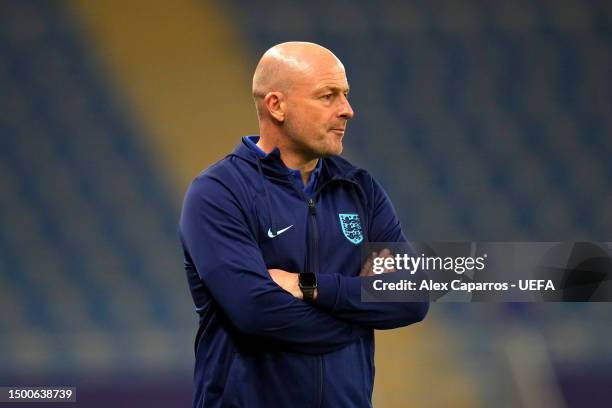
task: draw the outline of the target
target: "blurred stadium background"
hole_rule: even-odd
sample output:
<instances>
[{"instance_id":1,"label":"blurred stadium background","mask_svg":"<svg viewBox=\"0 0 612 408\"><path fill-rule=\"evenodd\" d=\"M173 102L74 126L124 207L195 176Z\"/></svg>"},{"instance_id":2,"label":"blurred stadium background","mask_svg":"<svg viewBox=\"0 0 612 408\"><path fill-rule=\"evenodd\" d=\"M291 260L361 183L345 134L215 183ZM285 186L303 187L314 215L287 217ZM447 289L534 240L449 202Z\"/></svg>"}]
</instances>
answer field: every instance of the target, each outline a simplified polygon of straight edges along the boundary
<instances>
[{"instance_id":1,"label":"blurred stadium background","mask_svg":"<svg viewBox=\"0 0 612 408\"><path fill-rule=\"evenodd\" d=\"M230 151L242 135L257 133L256 118L249 93L251 73L260 54L275 43L290 40L313 40L335 51L347 68L355 117L346 138L346 157L369 169L387 189L412 240L612 240L612 3L604 0L472 1L225 1L198 0L10 1L0 2L0 385L77 385L80 407L186 406L190 404L194 338L197 322L185 282L176 230L182 194L195 174ZM486 304L435 304L423 325L377 334L377 381L374 402L377 407L432 406L608 406L612 379L612 306L580 303L510 306Z\"/></svg>"}]
</instances>

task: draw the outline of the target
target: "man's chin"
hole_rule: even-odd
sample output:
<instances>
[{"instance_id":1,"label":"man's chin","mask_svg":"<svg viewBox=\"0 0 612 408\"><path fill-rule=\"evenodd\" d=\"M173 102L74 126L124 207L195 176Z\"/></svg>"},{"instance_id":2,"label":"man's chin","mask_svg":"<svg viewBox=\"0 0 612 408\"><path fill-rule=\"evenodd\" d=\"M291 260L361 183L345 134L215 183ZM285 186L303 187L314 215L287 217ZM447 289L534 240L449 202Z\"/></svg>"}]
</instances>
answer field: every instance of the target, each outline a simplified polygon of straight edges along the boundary
<instances>
[{"instance_id":1,"label":"man's chin","mask_svg":"<svg viewBox=\"0 0 612 408\"><path fill-rule=\"evenodd\" d=\"M341 154L343 150L343 145L341 144L337 146L330 147L324 151L321 155L322 157L337 156Z\"/></svg>"},{"instance_id":2,"label":"man's chin","mask_svg":"<svg viewBox=\"0 0 612 408\"><path fill-rule=\"evenodd\" d=\"M321 144L317 146L313 146L310 150L309 155L313 157L323 157L336 156L341 154L343 150L343 145L341 141L337 141L339 142Z\"/></svg>"}]
</instances>

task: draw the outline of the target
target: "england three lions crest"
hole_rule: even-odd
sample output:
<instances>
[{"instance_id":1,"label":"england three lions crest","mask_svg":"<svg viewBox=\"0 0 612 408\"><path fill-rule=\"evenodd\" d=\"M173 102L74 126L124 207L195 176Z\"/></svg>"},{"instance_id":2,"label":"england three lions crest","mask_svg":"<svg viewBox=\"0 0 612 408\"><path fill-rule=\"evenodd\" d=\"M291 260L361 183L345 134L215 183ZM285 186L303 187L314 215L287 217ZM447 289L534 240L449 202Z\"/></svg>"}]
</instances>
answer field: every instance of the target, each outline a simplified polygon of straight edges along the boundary
<instances>
[{"instance_id":1,"label":"england three lions crest","mask_svg":"<svg viewBox=\"0 0 612 408\"><path fill-rule=\"evenodd\" d=\"M356 245L362 242L363 238L363 234L360 220L358 214L339 214L340 222L344 236L352 243Z\"/></svg>"}]
</instances>

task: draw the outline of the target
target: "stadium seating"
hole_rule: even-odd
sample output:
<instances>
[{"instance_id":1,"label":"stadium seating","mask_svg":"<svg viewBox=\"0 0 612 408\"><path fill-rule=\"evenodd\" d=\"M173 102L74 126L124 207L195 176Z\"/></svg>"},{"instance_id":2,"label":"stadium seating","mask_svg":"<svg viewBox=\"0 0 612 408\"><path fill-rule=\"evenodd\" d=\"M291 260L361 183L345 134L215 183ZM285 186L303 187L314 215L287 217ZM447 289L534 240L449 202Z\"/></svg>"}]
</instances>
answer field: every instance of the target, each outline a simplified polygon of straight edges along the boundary
<instances>
[{"instance_id":1,"label":"stadium seating","mask_svg":"<svg viewBox=\"0 0 612 408\"><path fill-rule=\"evenodd\" d=\"M159 364L183 367L190 363L188 350L174 355L156 349L185 339L171 334L193 330L194 317L185 312L190 306L181 266L176 230L180 201L170 192L163 170L153 163L132 123L97 70L95 62L59 4L24 1L3 4L0 17L0 87L2 91L0 115L0 207L0 282L0 304L7 317L0 320L3 341L13 353L0 352L4 374L26 371L28 358L41 370L96 369L110 364L117 368ZM39 362L25 355L31 352L25 345L32 343L44 358ZM100 346L86 350L69 344L85 344L84 336ZM140 337L148 337L153 347L143 347Z\"/></svg>"},{"instance_id":2,"label":"stadium seating","mask_svg":"<svg viewBox=\"0 0 612 408\"><path fill-rule=\"evenodd\" d=\"M550 0L497 2L474 1L364 1L230 0L222 5L233 20L237 35L245 41L250 63L272 44L289 40L315 41L331 48L346 65L355 115L346 138L346 156L370 170L380 180L391 197L410 240L474 240L517 241L608 240L612 225L612 110L610 92L612 88L612 3L604 1ZM0 366L4 374L163 369L168 371L190 369L193 360L189 349L196 323L183 274L176 228L181 197L173 191L164 170L142 140L148 136L132 118L62 3L25 0L0 5L0 311ZM500 355L505 337L513 335L512 321L545 341L552 362L564 379L564 366L609 364L612 333L608 305L593 304L526 305L527 312L510 307L477 308L472 305L441 305L435 312L456 334L455 340L488 406L502 394L500 377L512 375L507 359Z\"/></svg>"}]
</instances>

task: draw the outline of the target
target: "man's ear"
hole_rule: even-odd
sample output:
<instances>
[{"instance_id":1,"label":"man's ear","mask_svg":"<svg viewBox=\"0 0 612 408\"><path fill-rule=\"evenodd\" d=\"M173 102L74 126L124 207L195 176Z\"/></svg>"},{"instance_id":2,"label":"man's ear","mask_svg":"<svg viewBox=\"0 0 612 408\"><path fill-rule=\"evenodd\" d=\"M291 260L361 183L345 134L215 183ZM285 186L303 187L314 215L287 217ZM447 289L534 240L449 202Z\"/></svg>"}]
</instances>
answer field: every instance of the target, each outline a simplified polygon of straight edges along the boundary
<instances>
[{"instance_id":1,"label":"man's ear","mask_svg":"<svg viewBox=\"0 0 612 408\"><path fill-rule=\"evenodd\" d=\"M284 122L285 116L285 109L286 107L284 98L284 94L280 92L268 92L264 98L264 103L268 111L272 117L276 120L280 122Z\"/></svg>"}]
</instances>

